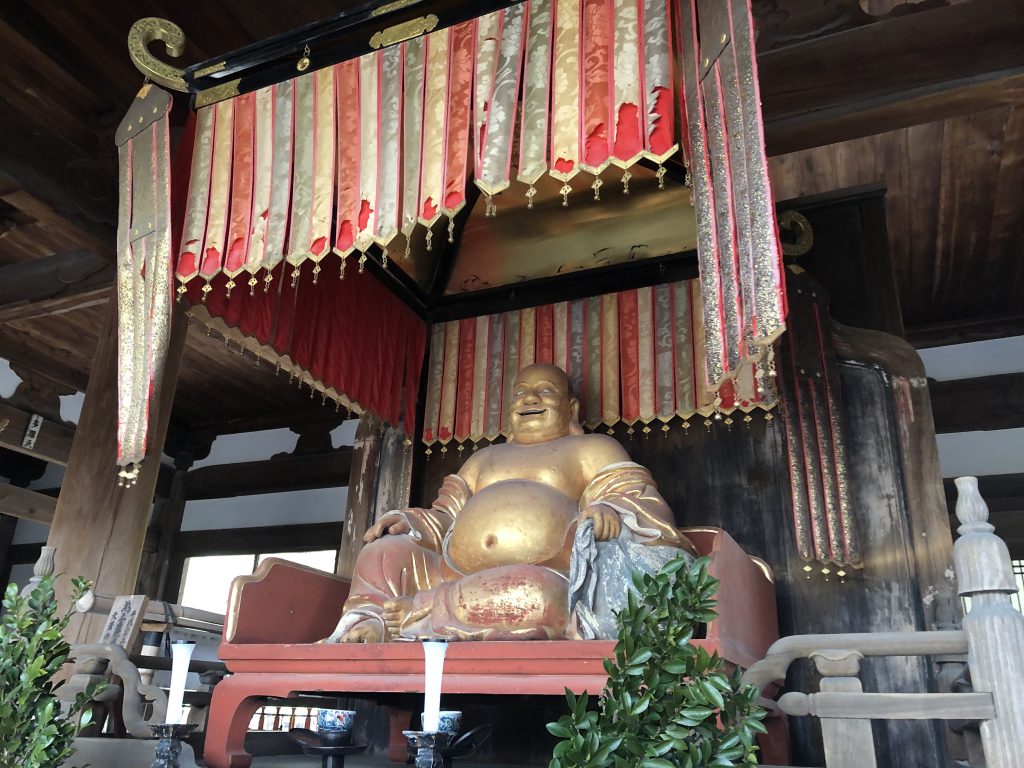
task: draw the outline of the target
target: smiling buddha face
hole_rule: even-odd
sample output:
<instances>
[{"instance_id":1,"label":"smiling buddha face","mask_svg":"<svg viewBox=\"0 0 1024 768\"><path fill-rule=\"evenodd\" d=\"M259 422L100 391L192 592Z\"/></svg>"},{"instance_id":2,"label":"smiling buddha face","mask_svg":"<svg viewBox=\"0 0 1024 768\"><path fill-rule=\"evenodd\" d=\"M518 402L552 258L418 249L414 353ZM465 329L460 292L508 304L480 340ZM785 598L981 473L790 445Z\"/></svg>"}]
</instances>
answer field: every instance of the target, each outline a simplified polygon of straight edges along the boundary
<instances>
[{"instance_id":1,"label":"smiling buddha face","mask_svg":"<svg viewBox=\"0 0 1024 768\"><path fill-rule=\"evenodd\" d=\"M578 422L579 402L571 393L568 377L558 366L547 364L535 364L521 370L513 389L509 418L511 429L511 441L520 444L535 444L582 432Z\"/></svg>"}]
</instances>

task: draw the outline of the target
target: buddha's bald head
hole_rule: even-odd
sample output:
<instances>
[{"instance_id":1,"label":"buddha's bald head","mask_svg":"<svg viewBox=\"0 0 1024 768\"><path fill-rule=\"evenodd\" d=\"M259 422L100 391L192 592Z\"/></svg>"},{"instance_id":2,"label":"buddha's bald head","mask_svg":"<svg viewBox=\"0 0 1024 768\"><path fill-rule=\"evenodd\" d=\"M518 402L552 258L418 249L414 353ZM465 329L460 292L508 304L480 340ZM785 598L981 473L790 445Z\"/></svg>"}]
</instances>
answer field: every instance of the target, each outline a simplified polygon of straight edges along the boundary
<instances>
[{"instance_id":1,"label":"buddha's bald head","mask_svg":"<svg viewBox=\"0 0 1024 768\"><path fill-rule=\"evenodd\" d=\"M511 440L516 443L527 444L541 443L571 434L578 434L582 432L578 422L579 403L572 393L569 378L560 367L550 364L535 364L523 368L518 374L512 390L512 397L509 407L509 422L511 426Z\"/></svg>"}]
</instances>

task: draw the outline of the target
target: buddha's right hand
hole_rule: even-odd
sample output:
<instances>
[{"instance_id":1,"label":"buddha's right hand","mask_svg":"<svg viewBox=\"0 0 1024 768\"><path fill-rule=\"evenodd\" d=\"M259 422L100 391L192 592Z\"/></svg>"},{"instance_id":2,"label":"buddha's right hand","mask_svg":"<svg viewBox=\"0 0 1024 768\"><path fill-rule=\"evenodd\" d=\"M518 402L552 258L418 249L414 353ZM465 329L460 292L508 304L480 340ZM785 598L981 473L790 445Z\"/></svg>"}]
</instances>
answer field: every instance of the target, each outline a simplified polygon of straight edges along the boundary
<instances>
[{"instance_id":1,"label":"buddha's right hand","mask_svg":"<svg viewBox=\"0 0 1024 768\"><path fill-rule=\"evenodd\" d=\"M388 512L383 516L372 526L368 529L363 538L366 543L371 542L387 534L394 535L400 535L409 533L411 528L408 522L402 514L395 512Z\"/></svg>"}]
</instances>

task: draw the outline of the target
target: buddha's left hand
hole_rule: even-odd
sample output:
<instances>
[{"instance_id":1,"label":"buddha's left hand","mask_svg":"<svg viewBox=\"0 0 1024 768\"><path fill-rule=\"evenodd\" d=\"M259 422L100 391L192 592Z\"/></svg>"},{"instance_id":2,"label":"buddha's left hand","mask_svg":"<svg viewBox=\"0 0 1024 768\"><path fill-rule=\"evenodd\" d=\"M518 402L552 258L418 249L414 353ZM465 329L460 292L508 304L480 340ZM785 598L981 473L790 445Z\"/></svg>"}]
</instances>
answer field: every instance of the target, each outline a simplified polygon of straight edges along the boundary
<instances>
[{"instance_id":1,"label":"buddha's left hand","mask_svg":"<svg viewBox=\"0 0 1024 768\"><path fill-rule=\"evenodd\" d=\"M608 541L618 538L621 528L621 522L617 513L609 507L602 504L594 504L580 513L578 520L593 519L595 541Z\"/></svg>"}]
</instances>

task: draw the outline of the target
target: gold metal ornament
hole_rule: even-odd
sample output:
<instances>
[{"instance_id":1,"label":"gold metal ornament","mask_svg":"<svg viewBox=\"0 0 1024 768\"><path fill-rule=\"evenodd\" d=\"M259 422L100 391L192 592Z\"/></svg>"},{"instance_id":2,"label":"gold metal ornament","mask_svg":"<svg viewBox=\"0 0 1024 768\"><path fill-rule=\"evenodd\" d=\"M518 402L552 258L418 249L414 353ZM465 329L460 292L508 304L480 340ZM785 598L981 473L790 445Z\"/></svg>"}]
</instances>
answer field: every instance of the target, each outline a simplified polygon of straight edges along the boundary
<instances>
[{"instance_id":1,"label":"gold metal ornament","mask_svg":"<svg viewBox=\"0 0 1024 768\"><path fill-rule=\"evenodd\" d=\"M311 62L310 59L310 50L308 45L305 44L302 57L300 57L296 64L297 71L301 73L306 71L309 67Z\"/></svg>"},{"instance_id":2,"label":"gold metal ornament","mask_svg":"<svg viewBox=\"0 0 1024 768\"><path fill-rule=\"evenodd\" d=\"M222 101L232 98L239 95L239 89L240 79L235 79L230 81L217 85L202 91L197 94L195 103L197 109Z\"/></svg>"},{"instance_id":3,"label":"gold metal ornament","mask_svg":"<svg viewBox=\"0 0 1024 768\"><path fill-rule=\"evenodd\" d=\"M420 0L396 0L393 2L387 3L375 9L371 13L371 17L376 17L417 4Z\"/></svg>"},{"instance_id":4,"label":"gold metal ornament","mask_svg":"<svg viewBox=\"0 0 1024 768\"><path fill-rule=\"evenodd\" d=\"M156 58L149 50L149 44L158 40L164 43L167 54L173 57L179 57L184 53L186 40L183 30L172 22L156 17L146 17L135 22L128 33L128 45L129 55L133 63L142 74L154 82L178 92L188 92L183 70L172 66Z\"/></svg>"},{"instance_id":5,"label":"gold metal ornament","mask_svg":"<svg viewBox=\"0 0 1024 768\"><path fill-rule=\"evenodd\" d=\"M425 34L432 31L437 27L439 20L437 16L433 14L404 22L374 33L369 42L371 48L375 50L393 45Z\"/></svg>"},{"instance_id":6,"label":"gold metal ornament","mask_svg":"<svg viewBox=\"0 0 1024 768\"><path fill-rule=\"evenodd\" d=\"M813 246L813 229L806 217L794 210L787 210L780 215L778 224L780 229L790 232L795 232L796 238L795 242L782 242L783 256L794 258L806 254Z\"/></svg>"}]
</instances>

